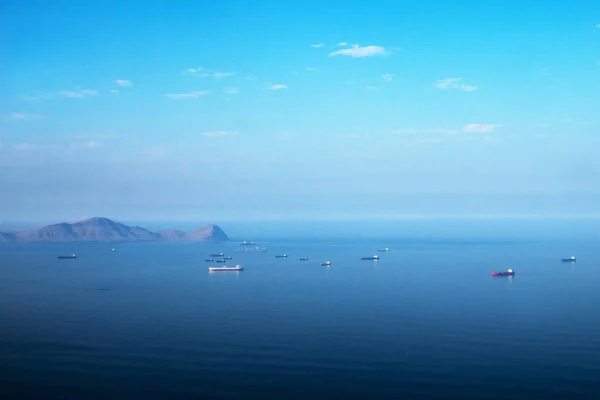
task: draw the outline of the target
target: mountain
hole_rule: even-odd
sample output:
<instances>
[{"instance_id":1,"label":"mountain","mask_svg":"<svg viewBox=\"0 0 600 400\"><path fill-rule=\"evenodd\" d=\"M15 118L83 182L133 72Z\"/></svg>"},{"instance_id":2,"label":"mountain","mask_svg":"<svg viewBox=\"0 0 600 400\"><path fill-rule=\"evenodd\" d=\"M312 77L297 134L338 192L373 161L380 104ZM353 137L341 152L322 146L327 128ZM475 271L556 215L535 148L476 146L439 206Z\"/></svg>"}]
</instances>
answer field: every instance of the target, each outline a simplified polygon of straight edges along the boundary
<instances>
[{"instance_id":1,"label":"mountain","mask_svg":"<svg viewBox=\"0 0 600 400\"><path fill-rule=\"evenodd\" d=\"M178 230L166 230L155 232L136 226L130 226L113 221L107 218L96 217L74 223L61 223L46 226L38 229L0 233L0 242L61 242L84 241L107 241L111 242L122 241L226 241L230 239L217 225L210 225L188 233Z\"/></svg>"},{"instance_id":2,"label":"mountain","mask_svg":"<svg viewBox=\"0 0 600 400\"><path fill-rule=\"evenodd\" d=\"M210 237L214 239L212 240L219 241L225 241L230 240L225 233L221 228L216 225L209 225L209 226L195 230L186 234L185 238L189 241L200 241L205 240L202 238Z\"/></svg>"}]
</instances>

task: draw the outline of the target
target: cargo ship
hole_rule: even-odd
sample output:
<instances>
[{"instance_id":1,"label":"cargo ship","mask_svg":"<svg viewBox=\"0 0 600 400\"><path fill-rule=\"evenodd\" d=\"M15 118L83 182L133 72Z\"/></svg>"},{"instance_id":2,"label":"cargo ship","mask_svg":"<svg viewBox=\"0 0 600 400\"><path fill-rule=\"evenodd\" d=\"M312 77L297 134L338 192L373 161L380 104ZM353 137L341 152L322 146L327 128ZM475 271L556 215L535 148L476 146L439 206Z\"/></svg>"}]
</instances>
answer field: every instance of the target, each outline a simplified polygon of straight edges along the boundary
<instances>
[{"instance_id":1,"label":"cargo ship","mask_svg":"<svg viewBox=\"0 0 600 400\"><path fill-rule=\"evenodd\" d=\"M207 262L212 262L215 260L213 258L209 258L209 259L204 260Z\"/></svg>"},{"instance_id":2,"label":"cargo ship","mask_svg":"<svg viewBox=\"0 0 600 400\"><path fill-rule=\"evenodd\" d=\"M254 246L255 244L254 242L250 241L244 241L240 243L240 246Z\"/></svg>"},{"instance_id":3,"label":"cargo ship","mask_svg":"<svg viewBox=\"0 0 600 400\"><path fill-rule=\"evenodd\" d=\"M378 250L380 252L388 252L389 250L389 248L383 248Z\"/></svg>"},{"instance_id":4,"label":"cargo ship","mask_svg":"<svg viewBox=\"0 0 600 400\"><path fill-rule=\"evenodd\" d=\"M78 257L74 254L70 255L64 256L59 256L56 258L61 259L75 259Z\"/></svg>"},{"instance_id":5,"label":"cargo ship","mask_svg":"<svg viewBox=\"0 0 600 400\"><path fill-rule=\"evenodd\" d=\"M572 256L567 258L562 258L561 261L564 262L576 262L576 257Z\"/></svg>"},{"instance_id":6,"label":"cargo ship","mask_svg":"<svg viewBox=\"0 0 600 400\"><path fill-rule=\"evenodd\" d=\"M237 265L232 267L231 266L215 267L209 267L209 272L224 271L242 271L243 269L243 267L241 265Z\"/></svg>"},{"instance_id":7,"label":"cargo ship","mask_svg":"<svg viewBox=\"0 0 600 400\"><path fill-rule=\"evenodd\" d=\"M222 253L217 253L213 254L210 254L210 257L222 257L225 255Z\"/></svg>"},{"instance_id":8,"label":"cargo ship","mask_svg":"<svg viewBox=\"0 0 600 400\"><path fill-rule=\"evenodd\" d=\"M276 255L275 258L286 258L288 257L287 254L282 254L284 255Z\"/></svg>"},{"instance_id":9,"label":"cargo ship","mask_svg":"<svg viewBox=\"0 0 600 400\"><path fill-rule=\"evenodd\" d=\"M329 261L325 261L327 262L321 263L321 266L330 266L331 264L331 262Z\"/></svg>"},{"instance_id":10,"label":"cargo ship","mask_svg":"<svg viewBox=\"0 0 600 400\"><path fill-rule=\"evenodd\" d=\"M221 260L216 260L217 263L225 263L225 260L223 259L219 259Z\"/></svg>"},{"instance_id":11,"label":"cargo ship","mask_svg":"<svg viewBox=\"0 0 600 400\"><path fill-rule=\"evenodd\" d=\"M361 260L378 260L379 258L379 256L375 255L374 256L366 257L362 257Z\"/></svg>"},{"instance_id":12,"label":"cargo ship","mask_svg":"<svg viewBox=\"0 0 600 400\"><path fill-rule=\"evenodd\" d=\"M492 271L492 276L513 276L515 275L515 271L512 269L508 269L507 271L493 272Z\"/></svg>"},{"instance_id":13,"label":"cargo ship","mask_svg":"<svg viewBox=\"0 0 600 400\"><path fill-rule=\"evenodd\" d=\"M307 257L303 257L298 260L302 261L308 261L308 258Z\"/></svg>"}]
</instances>

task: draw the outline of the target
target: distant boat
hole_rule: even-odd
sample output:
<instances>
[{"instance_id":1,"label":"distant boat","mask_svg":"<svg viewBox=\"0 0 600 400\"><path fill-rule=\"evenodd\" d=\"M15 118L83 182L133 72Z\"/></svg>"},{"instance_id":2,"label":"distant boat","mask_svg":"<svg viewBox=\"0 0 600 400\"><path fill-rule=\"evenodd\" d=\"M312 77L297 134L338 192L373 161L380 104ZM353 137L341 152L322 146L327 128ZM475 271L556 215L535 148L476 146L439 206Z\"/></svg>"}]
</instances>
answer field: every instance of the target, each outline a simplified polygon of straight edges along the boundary
<instances>
[{"instance_id":1,"label":"distant boat","mask_svg":"<svg viewBox=\"0 0 600 400\"><path fill-rule=\"evenodd\" d=\"M276 255L275 258L286 258L288 257L287 254L282 254L284 255Z\"/></svg>"},{"instance_id":2,"label":"distant boat","mask_svg":"<svg viewBox=\"0 0 600 400\"><path fill-rule=\"evenodd\" d=\"M212 262L215 260L213 258L209 258L209 259L204 260L207 262Z\"/></svg>"},{"instance_id":3,"label":"distant boat","mask_svg":"<svg viewBox=\"0 0 600 400\"><path fill-rule=\"evenodd\" d=\"M113 247L111 250L111 252L115 252L116 251Z\"/></svg>"},{"instance_id":4,"label":"distant boat","mask_svg":"<svg viewBox=\"0 0 600 400\"><path fill-rule=\"evenodd\" d=\"M210 254L210 257L222 257L225 255L222 253L217 253L213 254Z\"/></svg>"},{"instance_id":5,"label":"distant boat","mask_svg":"<svg viewBox=\"0 0 600 400\"><path fill-rule=\"evenodd\" d=\"M389 250L389 248L383 248L378 250L380 252L388 252Z\"/></svg>"},{"instance_id":6,"label":"distant boat","mask_svg":"<svg viewBox=\"0 0 600 400\"><path fill-rule=\"evenodd\" d=\"M308 261L308 258L307 257L303 257L303 258L298 259L301 261Z\"/></svg>"},{"instance_id":7,"label":"distant boat","mask_svg":"<svg viewBox=\"0 0 600 400\"><path fill-rule=\"evenodd\" d=\"M564 262L576 262L576 257L572 256L567 258L562 258L561 261Z\"/></svg>"},{"instance_id":8,"label":"distant boat","mask_svg":"<svg viewBox=\"0 0 600 400\"><path fill-rule=\"evenodd\" d=\"M66 256L59 256L56 258L61 259L75 259L78 257L74 254Z\"/></svg>"},{"instance_id":9,"label":"distant boat","mask_svg":"<svg viewBox=\"0 0 600 400\"><path fill-rule=\"evenodd\" d=\"M220 259L215 261L218 263L225 263L226 260L222 259Z\"/></svg>"},{"instance_id":10,"label":"distant boat","mask_svg":"<svg viewBox=\"0 0 600 400\"><path fill-rule=\"evenodd\" d=\"M256 246L258 247L254 247L250 248L248 247L238 248L234 250L237 252L266 252L267 250L268 249L264 247L260 247Z\"/></svg>"},{"instance_id":11,"label":"distant boat","mask_svg":"<svg viewBox=\"0 0 600 400\"><path fill-rule=\"evenodd\" d=\"M250 241L244 241L240 243L240 246L254 246L255 244L254 242Z\"/></svg>"},{"instance_id":12,"label":"distant boat","mask_svg":"<svg viewBox=\"0 0 600 400\"><path fill-rule=\"evenodd\" d=\"M375 255L374 256L366 257L362 257L361 260L378 260L379 258L379 256Z\"/></svg>"},{"instance_id":13,"label":"distant boat","mask_svg":"<svg viewBox=\"0 0 600 400\"><path fill-rule=\"evenodd\" d=\"M242 271L243 269L244 268L240 265L237 265L233 267L228 266L218 267L209 267L209 271L211 272L222 271Z\"/></svg>"},{"instance_id":14,"label":"distant boat","mask_svg":"<svg viewBox=\"0 0 600 400\"><path fill-rule=\"evenodd\" d=\"M231 256L227 256L222 258L225 260L230 260L233 258Z\"/></svg>"},{"instance_id":15,"label":"distant boat","mask_svg":"<svg viewBox=\"0 0 600 400\"><path fill-rule=\"evenodd\" d=\"M329 261L325 261L327 262L321 263L321 266L330 266L331 264L331 262Z\"/></svg>"},{"instance_id":16,"label":"distant boat","mask_svg":"<svg viewBox=\"0 0 600 400\"><path fill-rule=\"evenodd\" d=\"M513 276L515 275L515 271L512 269L508 269L507 271L493 272L492 271L492 276Z\"/></svg>"}]
</instances>

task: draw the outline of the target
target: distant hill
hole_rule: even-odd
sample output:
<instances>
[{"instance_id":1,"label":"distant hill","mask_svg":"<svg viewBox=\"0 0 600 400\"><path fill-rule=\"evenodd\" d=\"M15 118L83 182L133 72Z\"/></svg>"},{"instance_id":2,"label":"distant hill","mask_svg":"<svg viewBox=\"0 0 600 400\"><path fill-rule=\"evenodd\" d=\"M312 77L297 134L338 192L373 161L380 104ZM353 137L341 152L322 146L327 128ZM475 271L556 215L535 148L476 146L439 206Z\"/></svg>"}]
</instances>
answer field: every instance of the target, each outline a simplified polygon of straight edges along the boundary
<instances>
[{"instance_id":1,"label":"distant hill","mask_svg":"<svg viewBox=\"0 0 600 400\"><path fill-rule=\"evenodd\" d=\"M229 240L225 232L216 225L210 225L187 233L179 230L166 230L153 232L141 227L122 224L106 218L96 217L74 223L62 223L45 226L39 229L7 232L0 232L0 242L62 242L85 241L106 241L110 242L127 241L225 241Z\"/></svg>"}]
</instances>

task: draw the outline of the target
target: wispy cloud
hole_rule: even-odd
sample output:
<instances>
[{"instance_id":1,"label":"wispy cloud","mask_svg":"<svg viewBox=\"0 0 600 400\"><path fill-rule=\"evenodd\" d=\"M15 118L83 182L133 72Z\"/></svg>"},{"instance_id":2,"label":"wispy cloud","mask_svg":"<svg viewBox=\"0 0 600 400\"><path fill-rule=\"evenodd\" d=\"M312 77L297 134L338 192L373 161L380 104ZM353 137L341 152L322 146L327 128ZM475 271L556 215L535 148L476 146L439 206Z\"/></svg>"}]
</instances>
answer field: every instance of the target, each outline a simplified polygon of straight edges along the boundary
<instances>
[{"instance_id":1,"label":"wispy cloud","mask_svg":"<svg viewBox=\"0 0 600 400\"><path fill-rule=\"evenodd\" d=\"M370 91L374 91L378 90L378 87L374 86L367 86L366 85L365 90Z\"/></svg>"},{"instance_id":2,"label":"wispy cloud","mask_svg":"<svg viewBox=\"0 0 600 400\"><path fill-rule=\"evenodd\" d=\"M345 42L341 42L337 43L337 46L340 47L345 47L349 46L349 43Z\"/></svg>"},{"instance_id":3,"label":"wispy cloud","mask_svg":"<svg viewBox=\"0 0 600 400\"><path fill-rule=\"evenodd\" d=\"M43 116L39 114L15 113L11 113L8 119L9 120L20 120L22 121L35 119L40 118Z\"/></svg>"},{"instance_id":4,"label":"wispy cloud","mask_svg":"<svg viewBox=\"0 0 600 400\"><path fill-rule=\"evenodd\" d=\"M540 74L546 76L552 75L551 74L550 68L546 67L540 70Z\"/></svg>"},{"instance_id":5,"label":"wispy cloud","mask_svg":"<svg viewBox=\"0 0 600 400\"><path fill-rule=\"evenodd\" d=\"M192 92L176 94L166 94L166 97L172 99L182 99L199 98L197 97L208 95L212 93L209 91L192 91Z\"/></svg>"},{"instance_id":6,"label":"wispy cloud","mask_svg":"<svg viewBox=\"0 0 600 400\"><path fill-rule=\"evenodd\" d=\"M399 134L413 134L417 135L424 134L446 134L469 133L489 133L502 126L501 124L468 124L459 129L452 129L444 127L436 128L430 128L420 129L410 128L399 129L393 132Z\"/></svg>"},{"instance_id":7,"label":"wispy cloud","mask_svg":"<svg viewBox=\"0 0 600 400\"><path fill-rule=\"evenodd\" d=\"M206 131L208 132L203 132L202 135L208 137L218 137L233 136L238 134L240 132L234 131Z\"/></svg>"},{"instance_id":8,"label":"wispy cloud","mask_svg":"<svg viewBox=\"0 0 600 400\"><path fill-rule=\"evenodd\" d=\"M465 125L462 129L462 132L477 133L484 133L491 132L498 128L502 126L503 125L497 124L467 124L469 125Z\"/></svg>"},{"instance_id":9,"label":"wispy cloud","mask_svg":"<svg viewBox=\"0 0 600 400\"><path fill-rule=\"evenodd\" d=\"M119 90L117 89L113 89L111 90L110 91L110 92L115 93L119 93Z\"/></svg>"},{"instance_id":10,"label":"wispy cloud","mask_svg":"<svg viewBox=\"0 0 600 400\"><path fill-rule=\"evenodd\" d=\"M457 131L455 130L450 130L446 128L441 128L421 129L408 128L406 129L399 129L394 132L394 133L401 134L425 134L446 133L453 133Z\"/></svg>"},{"instance_id":11,"label":"wispy cloud","mask_svg":"<svg viewBox=\"0 0 600 400\"><path fill-rule=\"evenodd\" d=\"M204 69L202 67L199 67L195 68L189 68L181 72L184 74L194 74L198 73Z\"/></svg>"},{"instance_id":12,"label":"wispy cloud","mask_svg":"<svg viewBox=\"0 0 600 400\"><path fill-rule=\"evenodd\" d=\"M311 71L315 71L318 69L315 67L306 67L306 69L305 67L306 71L313 72Z\"/></svg>"},{"instance_id":13,"label":"wispy cloud","mask_svg":"<svg viewBox=\"0 0 600 400\"><path fill-rule=\"evenodd\" d=\"M597 24L595 27L595 28L600 29L600 24Z\"/></svg>"},{"instance_id":14,"label":"wispy cloud","mask_svg":"<svg viewBox=\"0 0 600 400\"><path fill-rule=\"evenodd\" d=\"M21 151L25 151L34 149L36 146L30 143L19 143L14 146L14 149Z\"/></svg>"},{"instance_id":15,"label":"wispy cloud","mask_svg":"<svg viewBox=\"0 0 600 400\"><path fill-rule=\"evenodd\" d=\"M388 74L383 74L382 77L384 80L388 81L388 82L393 80L394 76L395 75L391 74L387 73Z\"/></svg>"},{"instance_id":16,"label":"wispy cloud","mask_svg":"<svg viewBox=\"0 0 600 400\"><path fill-rule=\"evenodd\" d=\"M71 98L81 98L89 95L93 96L98 94L99 93L95 90L82 90L78 91L61 91L60 94L61 96Z\"/></svg>"},{"instance_id":17,"label":"wispy cloud","mask_svg":"<svg viewBox=\"0 0 600 400\"><path fill-rule=\"evenodd\" d=\"M478 89L478 87L461 83L462 78L447 78L445 79L437 80L435 86L441 89L457 89L470 92L470 91L474 91Z\"/></svg>"},{"instance_id":18,"label":"wispy cloud","mask_svg":"<svg viewBox=\"0 0 600 400\"><path fill-rule=\"evenodd\" d=\"M212 73L203 73L197 74L198 76L203 77L212 77L216 79L221 79L226 77L231 76L236 74L236 72L216 72Z\"/></svg>"},{"instance_id":19,"label":"wispy cloud","mask_svg":"<svg viewBox=\"0 0 600 400\"><path fill-rule=\"evenodd\" d=\"M192 75L205 78L209 78L211 77L217 79L221 79L226 77L231 76L236 74L236 72L219 72L221 71L210 72L206 71L203 67L197 67L195 68L189 68L181 72L187 75Z\"/></svg>"},{"instance_id":20,"label":"wispy cloud","mask_svg":"<svg viewBox=\"0 0 600 400\"><path fill-rule=\"evenodd\" d=\"M38 93L40 94L28 95L22 95L20 98L25 101L33 102L45 100L50 99L55 96L51 95L53 94L43 93Z\"/></svg>"},{"instance_id":21,"label":"wispy cloud","mask_svg":"<svg viewBox=\"0 0 600 400\"><path fill-rule=\"evenodd\" d=\"M443 142L443 139L439 138L421 138L413 140L413 143L420 144L434 144Z\"/></svg>"},{"instance_id":22,"label":"wispy cloud","mask_svg":"<svg viewBox=\"0 0 600 400\"><path fill-rule=\"evenodd\" d=\"M133 86L133 85L132 81L128 80L118 79L119 80L115 80L115 83L120 86L129 87Z\"/></svg>"},{"instance_id":23,"label":"wispy cloud","mask_svg":"<svg viewBox=\"0 0 600 400\"><path fill-rule=\"evenodd\" d=\"M227 94L238 94L239 92L239 88L235 87L228 87L223 89L223 92Z\"/></svg>"},{"instance_id":24,"label":"wispy cloud","mask_svg":"<svg viewBox=\"0 0 600 400\"><path fill-rule=\"evenodd\" d=\"M86 142L75 142L71 144L71 148L76 149L95 149L101 147L101 143L97 141L88 141Z\"/></svg>"},{"instance_id":25,"label":"wispy cloud","mask_svg":"<svg viewBox=\"0 0 600 400\"><path fill-rule=\"evenodd\" d=\"M324 46L324 43L319 43L317 44L312 44L311 47L316 48L320 48Z\"/></svg>"},{"instance_id":26,"label":"wispy cloud","mask_svg":"<svg viewBox=\"0 0 600 400\"><path fill-rule=\"evenodd\" d=\"M387 53L386 48L379 46L366 46L362 47L358 44L354 44L349 48L342 49L330 53L329 56L347 56L357 58L367 57L379 55L386 55Z\"/></svg>"},{"instance_id":27,"label":"wispy cloud","mask_svg":"<svg viewBox=\"0 0 600 400\"><path fill-rule=\"evenodd\" d=\"M270 85L269 88L271 90L277 90L288 89L288 86L284 84L272 84L274 85Z\"/></svg>"}]
</instances>

